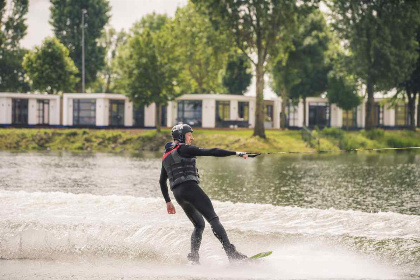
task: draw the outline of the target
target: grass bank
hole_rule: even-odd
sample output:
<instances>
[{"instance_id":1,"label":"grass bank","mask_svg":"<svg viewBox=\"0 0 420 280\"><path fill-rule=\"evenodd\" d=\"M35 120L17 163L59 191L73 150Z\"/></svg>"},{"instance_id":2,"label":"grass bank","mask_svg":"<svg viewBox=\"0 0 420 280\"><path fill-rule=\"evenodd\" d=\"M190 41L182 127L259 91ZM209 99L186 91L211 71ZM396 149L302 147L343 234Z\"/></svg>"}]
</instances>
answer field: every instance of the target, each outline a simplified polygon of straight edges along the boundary
<instances>
[{"instance_id":1,"label":"grass bank","mask_svg":"<svg viewBox=\"0 0 420 280\"><path fill-rule=\"evenodd\" d=\"M71 129L31 129L1 128L0 133L0 150L7 151L30 151L43 150L60 151L64 150L78 152L86 151L99 152L127 152L150 151L162 151L165 143L171 140L169 129L164 129L159 133L154 130L123 130ZM203 147L218 147L237 151L260 152L287 151L315 151L316 147L304 142L299 131L288 130L284 131L266 130L267 139L262 139L258 137L252 137L253 130L217 130L195 129L194 136L194 144ZM328 128L320 131L316 130L312 133L320 138L320 150L397 147L420 146L420 132L402 131L385 131L381 130L349 132L334 128Z\"/></svg>"},{"instance_id":2,"label":"grass bank","mask_svg":"<svg viewBox=\"0 0 420 280\"><path fill-rule=\"evenodd\" d=\"M313 134L321 139L321 149L327 148L322 146L322 141L337 149L350 149L363 148L367 149L376 148L390 148L413 147L420 147L420 131L392 130L387 131L382 129L375 129L368 131L347 131L336 128L324 128L326 129L313 131Z\"/></svg>"}]
</instances>

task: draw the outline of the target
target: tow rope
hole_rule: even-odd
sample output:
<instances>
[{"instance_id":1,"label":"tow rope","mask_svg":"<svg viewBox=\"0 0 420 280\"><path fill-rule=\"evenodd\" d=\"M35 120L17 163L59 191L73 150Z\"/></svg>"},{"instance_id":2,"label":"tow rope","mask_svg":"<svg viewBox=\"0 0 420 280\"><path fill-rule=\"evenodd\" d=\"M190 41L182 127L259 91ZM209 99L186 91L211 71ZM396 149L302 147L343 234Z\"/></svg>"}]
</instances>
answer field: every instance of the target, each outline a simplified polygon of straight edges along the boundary
<instances>
[{"instance_id":1,"label":"tow rope","mask_svg":"<svg viewBox=\"0 0 420 280\"><path fill-rule=\"evenodd\" d=\"M400 148L362 148L352 149L332 150L321 150L315 151L299 152L295 151L281 152L276 152L256 153L245 153L251 158L256 157L260 155L284 154L315 154L339 152L348 152L369 151L373 151L394 150L409 150L420 149L420 147L402 147Z\"/></svg>"}]
</instances>

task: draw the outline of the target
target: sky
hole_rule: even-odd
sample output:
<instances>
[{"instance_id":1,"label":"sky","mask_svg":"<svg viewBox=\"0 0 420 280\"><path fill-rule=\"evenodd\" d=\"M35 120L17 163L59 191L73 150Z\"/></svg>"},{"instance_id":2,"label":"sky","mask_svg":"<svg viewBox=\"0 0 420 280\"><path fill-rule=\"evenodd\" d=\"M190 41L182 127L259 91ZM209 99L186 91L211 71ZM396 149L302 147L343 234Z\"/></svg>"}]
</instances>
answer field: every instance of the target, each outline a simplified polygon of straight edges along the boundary
<instances>
[{"instance_id":1,"label":"sky","mask_svg":"<svg viewBox=\"0 0 420 280\"><path fill-rule=\"evenodd\" d=\"M171 17L175 16L176 9L186 5L189 0L109 0L111 7L111 18L108 26L114 27L118 31L122 29L128 30L134 23L146 15L155 12L161 14L166 14ZM21 44L23 48L32 49L41 44L45 37L53 35L52 27L49 23L50 17L50 0L29 0L29 10L26 23L28 25L27 34L22 40ZM276 95L269 86L268 77L265 77L265 85L264 96L269 98L276 97ZM253 78L252 82L245 95L255 95L255 90L256 86L255 82L255 78ZM10 5L10 0L7 1Z\"/></svg>"},{"instance_id":2,"label":"sky","mask_svg":"<svg viewBox=\"0 0 420 280\"><path fill-rule=\"evenodd\" d=\"M181 7L187 4L187 0L110 0L111 10L111 18L109 24L117 30L123 29L128 30L132 25L132 24L140 19L145 15L153 12L160 13L164 13L171 17L174 16L177 7ZM34 46L40 45L45 37L53 35L52 27L49 23L50 17L50 13L49 8L51 4L49 0L29 0L29 10L26 22L28 26L27 34L21 42L22 46L31 50Z\"/></svg>"}]
</instances>

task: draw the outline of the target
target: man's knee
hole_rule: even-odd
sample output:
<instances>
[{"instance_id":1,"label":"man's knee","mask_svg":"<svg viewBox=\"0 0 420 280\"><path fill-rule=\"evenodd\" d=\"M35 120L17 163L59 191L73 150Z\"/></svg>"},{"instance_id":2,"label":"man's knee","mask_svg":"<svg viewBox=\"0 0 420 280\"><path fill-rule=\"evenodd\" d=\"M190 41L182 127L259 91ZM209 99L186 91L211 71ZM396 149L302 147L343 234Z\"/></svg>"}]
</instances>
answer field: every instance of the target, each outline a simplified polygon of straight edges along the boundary
<instances>
[{"instance_id":1,"label":"man's knee","mask_svg":"<svg viewBox=\"0 0 420 280\"><path fill-rule=\"evenodd\" d=\"M202 222L196 223L194 224L195 230L200 231L202 231L200 232L204 231L205 225L204 221Z\"/></svg>"},{"instance_id":2,"label":"man's knee","mask_svg":"<svg viewBox=\"0 0 420 280\"><path fill-rule=\"evenodd\" d=\"M209 223L212 227L217 226L221 223L220 222L218 216L215 216L215 217L209 220Z\"/></svg>"}]
</instances>

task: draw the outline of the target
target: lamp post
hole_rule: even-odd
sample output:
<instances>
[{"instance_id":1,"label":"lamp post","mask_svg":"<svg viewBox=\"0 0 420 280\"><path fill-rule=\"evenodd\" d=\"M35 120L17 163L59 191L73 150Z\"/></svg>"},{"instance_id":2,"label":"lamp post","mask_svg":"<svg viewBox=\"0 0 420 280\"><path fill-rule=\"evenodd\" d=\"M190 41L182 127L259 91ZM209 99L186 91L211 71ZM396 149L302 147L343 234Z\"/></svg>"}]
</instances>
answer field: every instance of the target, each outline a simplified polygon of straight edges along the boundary
<instances>
[{"instance_id":1,"label":"lamp post","mask_svg":"<svg viewBox=\"0 0 420 280\"><path fill-rule=\"evenodd\" d=\"M85 93L85 55L84 30L85 28L84 17L87 12L87 10L86 9L82 9L82 93Z\"/></svg>"}]
</instances>

